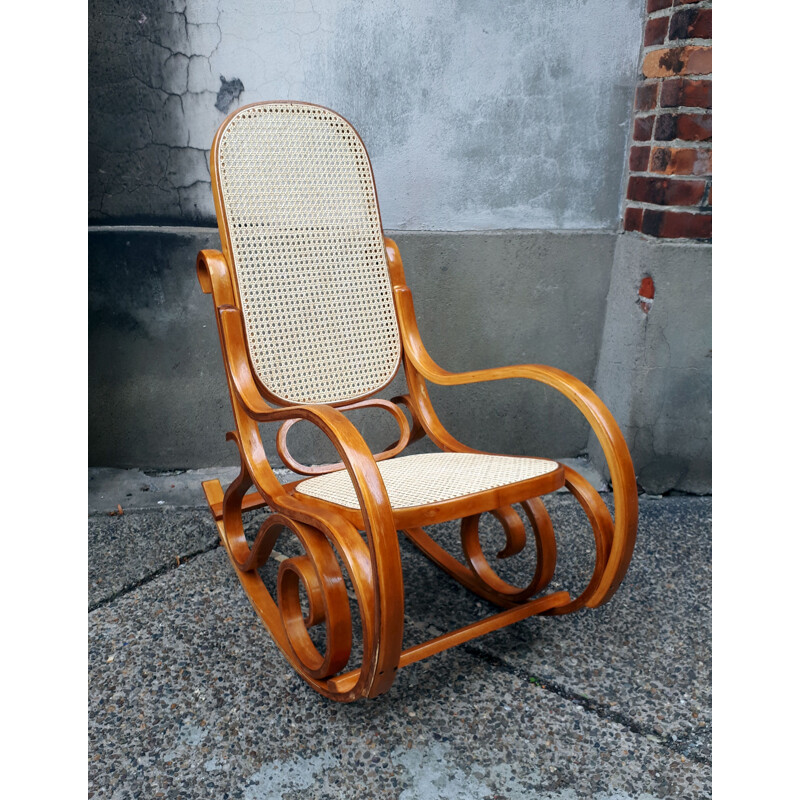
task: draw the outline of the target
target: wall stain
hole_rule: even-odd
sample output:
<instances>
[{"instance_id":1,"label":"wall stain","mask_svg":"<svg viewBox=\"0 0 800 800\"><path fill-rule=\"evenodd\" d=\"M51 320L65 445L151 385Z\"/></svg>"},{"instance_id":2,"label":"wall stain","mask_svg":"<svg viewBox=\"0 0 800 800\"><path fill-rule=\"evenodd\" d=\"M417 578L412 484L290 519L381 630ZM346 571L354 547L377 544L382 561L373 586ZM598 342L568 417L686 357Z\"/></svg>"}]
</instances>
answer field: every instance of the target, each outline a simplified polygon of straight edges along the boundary
<instances>
[{"instance_id":1,"label":"wall stain","mask_svg":"<svg viewBox=\"0 0 800 800\"><path fill-rule=\"evenodd\" d=\"M227 81L224 76L220 76L221 86L217 95L215 107L226 114L235 101L238 100L241 94L244 90L244 86L242 82L239 78L233 78Z\"/></svg>"}]
</instances>

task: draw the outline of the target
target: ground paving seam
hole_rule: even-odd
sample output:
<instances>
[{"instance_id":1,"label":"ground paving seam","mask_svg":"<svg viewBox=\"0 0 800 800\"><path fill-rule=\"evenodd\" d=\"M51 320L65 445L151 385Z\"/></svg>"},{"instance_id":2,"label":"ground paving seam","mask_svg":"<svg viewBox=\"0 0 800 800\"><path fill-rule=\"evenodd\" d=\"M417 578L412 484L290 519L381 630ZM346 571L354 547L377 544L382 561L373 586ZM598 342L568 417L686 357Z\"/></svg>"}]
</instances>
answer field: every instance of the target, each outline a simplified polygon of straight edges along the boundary
<instances>
[{"instance_id":1,"label":"ground paving seam","mask_svg":"<svg viewBox=\"0 0 800 800\"><path fill-rule=\"evenodd\" d=\"M89 606L88 611L90 614L96 610L108 605L138 588L145 585L162 576L190 562L199 556L211 552L222 545L217 541L207 547L179 557L179 562L175 564L166 564L160 567L153 572L136 581L126 585L109 596L94 603Z\"/></svg>"},{"instance_id":2,"label":"ground paving seam","mask_svg":"<svg viewBox=\"0 0 800 800\"><path fill-rule=\"evenodd\" d=\"M693 744L685 737L674 740L667 737L655 730L641 725L631 718L614 710L605 704L581 694L572 691L546 676L530 674L516 668L496 655L474 645L465 645L463 649L471 655L496 667L511 675L565 699L581 707L602 719L613 721L637 735L643 736L692 761L711 766L710 759L692 751Z\"/></svg>"},{"instance_id":3,"label":"ground paving seam","mask_svg":"<svg viewBox=\"0 0 800 800\"><path fill-rule=\"evenodd\" d=\"M133 514L145 512L154 512L175 511L208 510L208 505L192 504L185 505L171 504L164 503L164 505L147 506L135 507L137 506L128 507L122 511L126 514ZM97 517L110 516L117 516L119 512L95 508L95 509L88 512L87 518L92 519Z\"/></svg>"},{"instance_id":4,"label":"ground paving seam","mask_svg":"<svg viewBox=\"0 0 800 800\"><path fill-rule=\"evenodd\" d=\"M710 766L710 759L693 752L691 743L686 738L670 739L659 733L654 729L640 725L634 720L589 697L572 691L554 681L550 677L532 674L517 669L494 654L473 645L464 645L463 650L476 658L501 669L506 673L554 694L580 706L601 719L607 719L620 725L636 735L644 736L666 748L697 763ZM180 564L164 566L142 579L124 587L110 596L89 607L89 613L110 604L121 597L171 571L201 555L211 552L222 545L218 542L213 545L184 557Z\"/></svg>"}]
</instances>

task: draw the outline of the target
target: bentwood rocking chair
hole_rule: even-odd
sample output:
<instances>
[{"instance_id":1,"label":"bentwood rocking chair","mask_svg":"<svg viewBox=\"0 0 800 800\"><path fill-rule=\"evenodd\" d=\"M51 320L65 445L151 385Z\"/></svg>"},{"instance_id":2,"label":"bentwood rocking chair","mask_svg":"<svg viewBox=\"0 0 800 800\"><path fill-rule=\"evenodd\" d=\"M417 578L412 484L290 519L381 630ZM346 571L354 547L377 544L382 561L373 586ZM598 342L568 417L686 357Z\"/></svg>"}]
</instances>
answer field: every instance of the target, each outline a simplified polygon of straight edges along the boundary
<instances>
[{"instance_id":1,"label":"bentwood rocking chair","mask_svg":"<svg viewBox=\"0 0 800 800\"><path fill-rule=\"evenodd\" d=\"M248 598L288 661L317 692L340 702L376 696L390 689L399 668L535 614L559 615L603 604L612 597L627 570L635 541L638 509L635 476L626 443L608 410L591 390L571 375L548 366L528 365L462 373L447 372L434 363L421 342L397 244L383 235L371 164L361 139L345 118L323 107L298 102L262 102L243 107L225 118L212 143L211 176L223 252L204 250L198 255L197 272L203 291L212 294L235 423L228 437L238 446L242 471L224 493L218 480L202 484L223 542ZM576 471L553 460L487 454L463 445L442 427L425 384L456 385L523 377L548 385L569 398L588 420L605 453L613 485L614 521L597 491ZM447 574L503 611L409 649L403 649L404 591L398 536L400 530ZM552 524L540 497L565 486L578 499L595 533L596 563L587 587L575 598L565 591L545 592L555 572L556 550ZM500 557L518 554L526 544L525 525L512 504L521 504L535 538L536 566L528 586L509 585L493 570L480 545L478 517L488 511L502 523L507 541ZM300 419L313 423L333 442L342 462L321 467L300 465L287 450L287 430ZM344 411L369 406L385 408L399 424L400 439L386 450L374 455ZM266 564L279 535L287 530L298 539L304 554L281 560L274 599L258 570ZM309 478L282 485L267 461L258 423L278 422L277 452L289 468ZM460 518L464 562L444 549L423 527ZM362 643L358 666L352 668L353 619L343 567L357 603ZM402 362L409 392L390 401L371 397L391 383ZM243 513L267 506L269 512L250 547L244 533ZM427 435L440 452L400 456L409 444Z\"/></svg>"}]
</instances>

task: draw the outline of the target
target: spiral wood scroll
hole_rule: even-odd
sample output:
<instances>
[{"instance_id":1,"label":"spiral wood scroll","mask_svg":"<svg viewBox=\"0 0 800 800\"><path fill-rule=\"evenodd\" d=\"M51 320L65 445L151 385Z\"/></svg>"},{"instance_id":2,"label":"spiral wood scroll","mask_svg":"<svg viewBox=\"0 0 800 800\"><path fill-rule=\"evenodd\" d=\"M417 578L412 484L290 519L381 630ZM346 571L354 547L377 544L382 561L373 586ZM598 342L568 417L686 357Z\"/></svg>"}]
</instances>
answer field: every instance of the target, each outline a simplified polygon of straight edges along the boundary
<instances>
[{"instance_id":1,"label":"spiral wood scroll","mask_svg":"<svg viewBox=\"0 0 800 800\"><path fill-rule=\"evenodd\" d=\"M398 424L400 431L398 440L382 451L373 456L376 462L388 459L402 452L412 439L412 430L407 419L394 400L404 401L406 398L395 398L392 402L379 398L371 398L366 400L341 406L338 410L343 411L372 407L381 408L389 412ZM280 458L288 468L299 474L314 476L344 469L344 462L339 462L322 465L304 465L293 458L288 449L287 437L289 429L302 420L296 418L287 420L280 426L276 438L276 449Z\"/></svg>"},{"instance_id":2,"label":"spiral wood scroll","mask_svg":"<svg viewBox=\"0 0 800 800\"><path fill-rule=\"evenodd\" d=\"M293 666L313 688L332 699L348 701L362 694L368 677L364 667L342 674L352 656L353 622L344 577L336 553L340 557L355 589L365 649L361 662L370 662L369 647L376 642L371 627L374 616L374 577L367 547L358 532L342 520L330 527L322 515L315 520L320 528L282 513L270 512L261 524L251 547L246 540L241 516L253 481L245 464L223 497L220 530L224 545L256 610ZM597 552L596 565L587 589L573 599L564 592L553 593L533 602L530 598L546 590L553 577L556 561L556 543L551 520L540 498L532 498L520 503L535 539L536 561L531 579L523 588L507 583L492 569L479 539L480 514L468 515L461 522L461 540L465 564L443 549L421 527L404 531L411 541L445 571L475 593L503 608L527 611L528 606L538 606L542 614L564 614L582 607L601 576L609 550L610 517L599 495L579 474L567 468L567 486L586 511L594 532ZM529 543L524 521L513 507L505 506L489 511L502 525L506 542L496 556L504 560L524 553ZM258 570L266 564L281 533L287 531L294 535L302 547L302 555L282 559L278 568L276 597L271 594ZM325 648L321 652L308 632L319 625L324 628ZM403 652L400 666L420 658L419 647ZM230 437L241 446L238 435Z\"/></svg>"},{"instance_id":3,"label":"spiral wood scroll","mask_svg":"<svg viewBox=\"0 0 800 800\"><path fill-rule=\"evenodd\" d=\"M631 521L635 521L635 496L624 459L612 467L621 515L614 522L599 494L575 471L563 465L564 484L582 506L592 526L596 553L595 566L585 590L574 597L563 591L546 593L554 574L557 552L552 522L539 496L517 498L525 519L509 504L488 507L480 494L463 498L461 530L462 560L447 551L424 530L425 508L420 508L417 524L403 523L406 536L447 574L505 611L403 651L403 590L396 522L375 463L399 454L412 442L427 434L443 451L472 451L448 434L434 413L423 378L408 354L404 357L410 393L388 400L369 398L336 408L328 406L270 407L258 393L248 366L243 326L223 256L205 252L197 265L202 285L218 299L218 327L226 360L236 431L229 434L241 456L241 472L224 494L218 480L203 484L223 541L249 599L288 661L315 690L334 700L347 702L387 691L400 667L534 614L563 614L607 600L624 573L632 546ZM285 464L300 474L313 475L344 468L351 476L361 507L360 525L325 504L294 495L293 483L282 487L270 467L261 443L258 422L278 421L277 448ZM502 525L506 539L496 557L511 560L535 546L535 566L528 582L517 587L497 575L480 543L479 526L482 513L491 513ZM298 463L288 451L287 432L300 419L316 425L333 443L343 460L336 464L309 466ZM399 425L398 439L375 456L342 412L371 407L387 410ZM612 428L607 411L576 382L570 383L558 373L552 383L566 393L576 392L574 402L585 410L613 459L624 444ZM279 535L286 530L298 540L303 553L280 561L275 595L271 594L258 570L269 560ZM243 513L266 506L270 509L251 546L245 541ZM441 383L450 373L435 373L422 352L413 358ZM401 330L412 337L414 328L400 303ZM354 624L360 624L361 653L353 653ZM359 620L353 618L346 577L353 589ZM421 347L414 337L405 344Z\"/></svg>"}]
</instances>

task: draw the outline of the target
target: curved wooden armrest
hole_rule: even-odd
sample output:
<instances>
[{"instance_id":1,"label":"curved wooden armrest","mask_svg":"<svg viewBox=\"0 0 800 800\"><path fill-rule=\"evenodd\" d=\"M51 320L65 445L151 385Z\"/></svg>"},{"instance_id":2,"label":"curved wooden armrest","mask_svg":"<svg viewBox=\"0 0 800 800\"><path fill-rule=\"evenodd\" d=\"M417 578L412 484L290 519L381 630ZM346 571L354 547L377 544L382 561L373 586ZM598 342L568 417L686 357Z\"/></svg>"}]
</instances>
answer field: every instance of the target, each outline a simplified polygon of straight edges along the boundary
<instances>
[{"instance_id":1,"label":"curved wooden armrest","mask_svg":"<svg viewBox=\"0 0 800 800\"><path fill-rule=\"evenodd\" d=\"M238 400L251 417L256 419L272 410L260 394L253 378L247 353L244 326L241 314L235 303L231 274L225 257L221 252L214 250L202 250L197 254L196 269L199 282L204 293L211 293L217 310L217 320L219 328L224 359Z\"/></svg>"},{"instance_id":2,"label":"curved wooden armrest","mask_svg":"<svg viewBox=\"0 0 800 800\"><path fill-rule=\"evenodd\" d=\"M391 683L398 667L402 646L404 594L399 544L391 506L384 483L371 452L355 426L338 409L325 405L302 405L275 409L270 416L270 420L305 419L320 428L335 446L349 474L359 501L369 550L376 597L375 615L379 632L377 640L381 644L371 665L370 695L376 695L385 690ZM303 515L294 496L284 496L276 500L276 505L294 516Z\"/></svg>"},{"instance_id":3,"label":"curved wooden armrest","mask_svg":"<svg viewBox=\"0 0 800 800\"><path fill-rule=\"evenodd\" d=\"M309 421L321 430L333 444L350 476L361 506L365 525L369 526L371 520L375 521L381 518L387 522L393 537L395 532L391 507L383 480L371 451L361 435L350 420L339 409L326 405L300 405L274 409L269 416L269 421L279 421L291 419L301 419Z\"/></svg>"},{"instance_id":4,"label":"curved wooden armrest","mask_svg":"<svg viewBox=\"0 0 800 800\"><path fill-rule=\"evenodd\" d=\"M459 385L513 378L525 378L546 384L563 394L582 412L597 436L609 466L614 497L615 513L614 537L607 564L599 585L585 605L595 608L611 598L622 580L630 562L635 542L638 517L638 494L634 470L629 451L619 427L607 408L597 395L581 381L560 369L547 366L530 364L457 373L446 371L434 362L422 343L415 316L411 291L407 286L394 286L394 293L405 353L408 359L421 376L439 385Z\"/></svg>"},{"instance_id":5,"label":"curved wooden armrest","mask_svg":"<svg viewBox=\"0 0 800 800\"><path fill-rule=\"evenodd\" d=\"M249 416L258 421L267 421L275 409L264 400L255 382L248 356L243 319L239 309L231 305L218 307L218 319L225 363L228 370L236 397Z\"/></svg>"},{"instance_id":6,"label":"curved wooden armrest","mask_svg":"<svg viewBox=\"0 0 800 800\"><path fill-rule=\"evenodd\" d=\"M398 667L402 647L403 585L399 546L392 510L383 480L369 447L353 424L336 408L326 405L297 405L275 408L268 405L260 393L254 379L246 350L244 324L240 310L232 305L218 306L218 320L224 357L239 427L246 431L247 441L242 441L240 449L255 468L266 462L256 422L279 422L292 419L307 420L322 430L335 447L348 472L360 504L371 564L365 566L365 573L372 576L375 601L374 613L378 632L376 641L381 643L377 653L369 659L369 694L375 696L388 688ZM319 510L302 503L296 497L286 494L281 488L269 497L269 504L277 511L283 511L291 518L315 527L318 523ZM258 458L252 458L257 449Z\"/></svg>"},{"instance_id":7,"label":"curved wooden armrest","mask_svg":"<svg viewBox=\"0 0 800 800\"><path fill-rule=\"evenodd\" d=\"M230 271L224 255L220 251L207 249L199 252L196 261L196 271L203 293L211 293L217 307L235 304L233 288Z\"/></svg>"}]
</instances>

